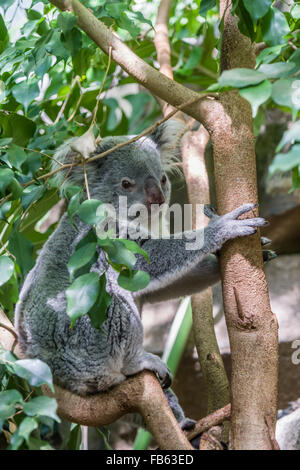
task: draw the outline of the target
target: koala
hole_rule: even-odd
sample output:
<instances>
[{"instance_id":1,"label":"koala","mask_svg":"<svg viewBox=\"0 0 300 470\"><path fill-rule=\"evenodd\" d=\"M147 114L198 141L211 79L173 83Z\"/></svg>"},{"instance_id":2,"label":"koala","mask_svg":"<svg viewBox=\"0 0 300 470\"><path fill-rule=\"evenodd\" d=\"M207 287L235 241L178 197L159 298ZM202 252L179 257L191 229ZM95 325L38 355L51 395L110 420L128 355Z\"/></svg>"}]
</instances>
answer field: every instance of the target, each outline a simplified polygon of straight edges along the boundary
<instances>
[{"instance_id":1,"label":"koala","mask_svg":"<svg viewBox=\"0 0 300 470\"><path fill-rule=\"evenodd\" d=\"M208 208L206 212L211 219L207 228L182 233L180 238L171 235L167 238L154 238L142 226L136 242L149 254L150 264L141 255L137 255L136 269L144 270L150 274L150 284L142 290L134 293L119 287L117 280L118 274L112 267L107 265L104 254L99 247L98 258L90 270L101 274L106 270L106 290L111 296L111 302L107 310L107 317L100 330L93 328L87 315L77 320L74 327L70 330L70 320L66 312L66 290L70 284L67 264L78 243L90 231L90 226L76 219L77 230L69 219L68 214L63 215L56 229L42 248L34 267L28 274L20 293L20 300L16 308L15 323L21 347L25 355L30 358L39 358L48 364L52 371L55 383L79 395L84 396L107 390L123 381L128 377L146 369L154 372L165 390L171 386L171 375L165 363L157 356L143 350L143 330L139 311L145 302L154 302L191 294L211 286L219 280L219 266L216 254L227 240L254 234L258 227L266 225L265 219L259 217L240 220L240 216L252 210L255 205L247 203L225 215L219 216ZM86 165L87 176L91 197L112 205L118 210L120 196L127 196L128 205L143 204L147 209L149 217L153 205L162 205L169 202L171 187L167 172L179 148L176 142L177 127L168 123L161 126L147 138L127 145L102 158L97 159ZM59 171L57 185L84 185L83 170L78 164L68 176ZM95 151L95 156L129 139L123 136L103 138ZM73 156L70 140L57 150L54 158L63 163L72 162ZM167 396L175 415L183 427L189 424L172 392L168 391ZM186 244L196 235L203 240L201 246L193 250L186 250ZM118 220L119 234L122 230L122 220ZM127 223L132 223L132 217L128 216Z\"/></svg>"}]
</instances>

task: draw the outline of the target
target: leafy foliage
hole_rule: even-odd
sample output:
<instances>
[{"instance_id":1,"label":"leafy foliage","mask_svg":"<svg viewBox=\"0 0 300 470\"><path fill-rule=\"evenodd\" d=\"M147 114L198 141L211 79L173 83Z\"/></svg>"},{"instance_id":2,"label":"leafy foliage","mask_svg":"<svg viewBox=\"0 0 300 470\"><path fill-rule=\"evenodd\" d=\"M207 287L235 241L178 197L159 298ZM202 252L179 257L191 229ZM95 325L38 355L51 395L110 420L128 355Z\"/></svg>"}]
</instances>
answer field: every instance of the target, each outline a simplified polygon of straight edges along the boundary
<instances>
[{"instance_id":1,"label":"leafy foliage","mask_svg":"<svg viewBox=\"0 0 300 470\"><path fill-rule=\"evenodd\" d=\"M60 12L49 2L34 0L23 3L16 0L2 0L0 9L0 306L11 319L24 277L33 266L38 253L55 228L56 222L43 230L43 222L48 219L49 212L59 200L58 189L49 174L51 161L56 148L70 137L83 135L90 127L98 96L108 65L108 58L79 28L76 17L71 12ZM258 133L267 109L277 108L292 114L295 124L284 134L269 172L292 172L292 190L300 186L299 114L300 100L300 81L298 75L300 64L300 4L296 2L280 10L273 0L234 0L232 13L237 15L239 29L254 42L265 45L257 56L255 70L240 68L221 73L219 63L223 24L218 9L220 4L215 0L183 0L171 4L169 24L169 38L171 42L171 60L175 80L197 91L214 90L224 92L235 88L252 106L254 125ZM130 240L98 239L94 226L101 220L101 201L82 200L82 188L73 186L67 189L68 214L74 226L80 220L91 226L89 233L78 245L68 264L70 287L67 294L69 315L72 324L83 315L88 315L94 328L102 327L111 298L107 291L105 272L100 276L90 271L101 246L108 265L118 272L118 282L121 287L133 291L144 288L149 281L148 274L134 269L137 255L148 255ZM8 353L1 353L0 375L1 379L0 422L11 448L49 448L42 436L42 426L54 429L55 414L54 402L40 400L39 385L51 381L46 367L38 363L19 361ZM156 99L142 89L112 61L105 81L95 119L101 136L140 133L161 114ZM156 67L156 54L153 42L153 29L159 1L146 0L82 0L83 4L118 34L128 47L149 64ZM67 448L78 447L81 427L73 425ZM36 398L28 398L33 386ZM40 414L47 408L52 416ZM16 389L13 380L23 386Z\"/></svg>"},{"instance_id":2,"label":"leafy foliage","mask_svg":"<svg viewBox=\"0 0 300 470\"><path fill-rule=\"evenodd\" d=\"M13 353L0 349L0 428L7 442L7 448L12 450L21 449L52 449L51 445L43 438L49 433L53 434L56 425L60 420L56 413L57 407L56 399L44 396L40 396L41 392L40 386L46 384L53 390L52 376L50 369L47 364L37 359L28 359L18 360Z\"/></svg>"}]
</instances>

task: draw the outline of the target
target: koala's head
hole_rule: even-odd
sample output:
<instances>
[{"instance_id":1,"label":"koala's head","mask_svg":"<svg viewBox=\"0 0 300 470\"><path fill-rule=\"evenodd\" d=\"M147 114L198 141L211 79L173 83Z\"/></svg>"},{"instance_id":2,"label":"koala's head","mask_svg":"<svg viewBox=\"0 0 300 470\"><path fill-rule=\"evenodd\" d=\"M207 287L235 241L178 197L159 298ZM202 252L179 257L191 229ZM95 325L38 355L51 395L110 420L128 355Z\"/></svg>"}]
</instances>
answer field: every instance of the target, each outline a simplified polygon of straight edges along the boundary
<instances>
[{"instance_id":1,"label":"koala's head","mask_svg":"<svg viewBox=\"0 0 300 470\"><path fill-rule=\"evenodd\" d=\"M164 203L169 204L171 187L168 175L173 163L180 155L180 140L182 135L183 125L174 121L159 126L153 134L142 138L119 149L102 158L97 159L90 163L86 163L87 176L91 197L113 205L115 209L119 208L120 196L127 196L127 207L139 204L144 205L150 214L154 204L158 207ZM118 137L106 137L101 141L93 155L101 154L119 144L128 141L131 136L122 136ZM84 187L83 167L79 164L72 171L63 184L64 189L70 185L76 185ZM74 156L70 150L69 141L58 149L54 157L59 161L65 163L73 160Z\"/></svg>"}]
</instances>

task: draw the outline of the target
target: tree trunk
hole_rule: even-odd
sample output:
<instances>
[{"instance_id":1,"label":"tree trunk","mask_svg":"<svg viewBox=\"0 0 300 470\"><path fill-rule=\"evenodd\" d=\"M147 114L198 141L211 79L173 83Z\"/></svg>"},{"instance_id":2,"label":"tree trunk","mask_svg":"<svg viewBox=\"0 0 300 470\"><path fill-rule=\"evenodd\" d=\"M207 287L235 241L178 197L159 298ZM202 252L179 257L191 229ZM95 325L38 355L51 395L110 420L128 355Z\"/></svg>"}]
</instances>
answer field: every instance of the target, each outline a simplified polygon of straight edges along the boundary
<instances>
[{"instance_id":1,"label":"tree trunk","mask_svg":"<svg viewBox=\"0 0 300 470\"><path fill-rule=\"evenodd\" d=\"M252 236L228 242L221 251L221 265L224 308L230 341L232 362L231 391L232 414L231 423L231 448L236 449L271 449L275 447L275 430L277 406L278 358L278 342L277 321L270 308L267 285L264 272L259 233ZM223 214L246 202L257 203L256 168L252 117L250 104L240 97L236 90L221 94L220 103L223 109L216 118L211 134L213 147L218 213ZM237 21L231 14L231 1L221 0L221 7L225 13L221 60L222 70L234 67L254 67L255 59L250 40L241 35L237 27ZM253 215L257 216L257 209Z\"/></svg>"}]
</instances>

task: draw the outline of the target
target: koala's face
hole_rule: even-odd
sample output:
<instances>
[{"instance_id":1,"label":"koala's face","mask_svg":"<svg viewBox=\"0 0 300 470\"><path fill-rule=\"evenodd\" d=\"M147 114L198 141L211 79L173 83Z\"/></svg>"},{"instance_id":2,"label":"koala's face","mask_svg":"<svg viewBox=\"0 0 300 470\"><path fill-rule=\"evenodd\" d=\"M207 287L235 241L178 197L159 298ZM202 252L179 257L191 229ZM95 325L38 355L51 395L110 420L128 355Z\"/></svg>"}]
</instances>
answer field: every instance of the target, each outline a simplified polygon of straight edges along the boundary
<instances>
[{"instance_id":1,"label":"koala's face","mask_svg":"<svg viewBox=\"0 0 300 470\"><path fill-rule=\"evenodd\" d=\"M147 139L142 142L140 141L128 145L100 160L96 171L99 183L96 189L94 183L94 196L105 202L113 204L116 210L119 210L120 197L127 197L128 218L133 219L135 214L139 212L137 205L142 205L147 211L148 217L152 213L159 210L162 205L169 203L170 195L170 183L167 175L163 167L158 149L151 139ZM102 141L96 153L100 153L120 142L120 138L107 138Z\"/></svg>"}]
</instances>

